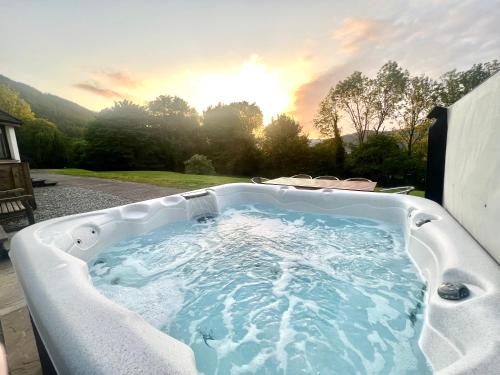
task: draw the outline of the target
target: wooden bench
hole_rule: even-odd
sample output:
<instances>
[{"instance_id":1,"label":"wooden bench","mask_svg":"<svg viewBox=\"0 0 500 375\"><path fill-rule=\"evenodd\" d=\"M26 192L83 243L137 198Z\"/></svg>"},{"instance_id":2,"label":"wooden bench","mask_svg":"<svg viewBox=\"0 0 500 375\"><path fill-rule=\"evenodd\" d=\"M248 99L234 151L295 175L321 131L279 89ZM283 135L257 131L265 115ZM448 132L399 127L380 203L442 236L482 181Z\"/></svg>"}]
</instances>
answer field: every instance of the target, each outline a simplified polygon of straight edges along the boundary
<instances>
[{"instance_id":1,"label":"wooden bench","mask_svg":"<svg viewBox=\"0 0 500 375\"><path fill-rule=\"evenodd\" d=\"M35 223L33 212L30 202L33 200L33 195L24 194L24 188L22 188L0 191L0 224L20 217L26 216L30 225Z\"/></svg>"},{"instance_id":2,"label":"wooden bench","mask_svg":"<svg viewBox=\"0 0 500 375\"><path fill-rule=\"evenodd\" d=\"M31 200L29 201L30 205L33 209L36 209L36 204L35 200L33 196L33 190L28 163L24 162L2 162L0 165L0 191L6 191L20 188L24 189L23 194L32 196Z\"/></svg>"}]
</instances>

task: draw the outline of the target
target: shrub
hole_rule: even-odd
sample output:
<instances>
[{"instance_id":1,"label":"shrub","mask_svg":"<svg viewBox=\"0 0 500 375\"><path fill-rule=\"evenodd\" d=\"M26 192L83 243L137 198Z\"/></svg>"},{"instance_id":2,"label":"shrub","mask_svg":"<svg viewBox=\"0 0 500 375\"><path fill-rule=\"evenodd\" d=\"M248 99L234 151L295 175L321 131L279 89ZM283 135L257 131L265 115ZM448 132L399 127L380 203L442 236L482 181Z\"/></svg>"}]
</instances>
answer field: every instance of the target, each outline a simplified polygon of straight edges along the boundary
<instances>
[{"instance_id":1,"label":"shrub","mask_svg":"<svg viewBox=\"0 0 500 375\"><path fill-rule=\"evenodd\" d=\"M206 157L205 155L195 154L189 159L184 162L185 168L185 173L193 174L208 175L213 175L216 173L211 160Z\"/></svg>"},{"instance_id":2,"label":"shrub","mask_svg":"<svg viewBox=\"0 0 500 375\"><path fill-rule=\"evenodd\" d=\"M357 176L366 177L378 182L382 186L395 186L405 184L414 184L421 187L421 181L425 172L425 164L412 157L408 156L406 151L401 148L396 139L388 135L379 134L370 136L364 143L356 147L350 154L350 168L351 176Z\"/></svg>"}]
</instances>

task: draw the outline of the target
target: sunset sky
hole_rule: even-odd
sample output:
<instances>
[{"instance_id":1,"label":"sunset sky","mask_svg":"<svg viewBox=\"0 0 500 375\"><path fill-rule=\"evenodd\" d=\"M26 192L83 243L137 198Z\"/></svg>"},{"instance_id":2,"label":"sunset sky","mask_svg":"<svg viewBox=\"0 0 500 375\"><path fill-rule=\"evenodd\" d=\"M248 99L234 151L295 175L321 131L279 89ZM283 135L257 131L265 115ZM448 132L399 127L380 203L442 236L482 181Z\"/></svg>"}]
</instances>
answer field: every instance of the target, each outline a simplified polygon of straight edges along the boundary
<instances>
[{"instance_id":1,"label":"sunset sky","mask_svg":"<svg viewBox=\"0 0 500 375\"><path fill-rule=\"evenodd\" d=\"M239 100L255 101L262 108L266 122L279 112L289 112L297 118L311 136L315 135L310 124L319 102L331 86L356 69L372 75L386 60L395 60L415 74L424 73L435 77L452 68L465 69L474 63L500 58L500 0L450 1L440 0L388 1L273 1L269 0L197 1L10 1L0 0L0 74L74 101L93 110L100 110L125 97L141 104L161 94L177 95L185 99L201 113L208 105Z\"/></svg>"}]
</instances>

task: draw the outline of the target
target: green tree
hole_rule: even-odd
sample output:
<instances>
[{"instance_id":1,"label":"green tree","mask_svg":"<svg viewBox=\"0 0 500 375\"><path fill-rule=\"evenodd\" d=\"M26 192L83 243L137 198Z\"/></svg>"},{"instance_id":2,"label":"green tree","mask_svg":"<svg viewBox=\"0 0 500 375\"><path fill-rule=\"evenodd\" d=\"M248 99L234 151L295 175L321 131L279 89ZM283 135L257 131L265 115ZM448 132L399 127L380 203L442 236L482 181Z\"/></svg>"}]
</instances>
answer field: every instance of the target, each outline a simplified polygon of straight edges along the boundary
<instances>
[{"instance_id":1,"label":"green tree","mask_svg":"<svg viewBox=\"0 0 500 375\"><path fill-rule=\"evenodd\" d=\"M17 118L23 121L30 121L35 119L35 116L27 102L21 98L17 92L11 89L7 85L0 84L0 110L6 112L12 116Z\"/></svg>"},{"instance_id":2,"label":"green tree","mask_svg":"<svg viewBox=\"0 0 500 375\"><path fill-rule=\"evenodd\" d=\"M373 83L373 102L372 102L374 117L372 129L376 135L383 129L383 123L387 120L395 117L398 105L401 101L409 78L409 74L407 70L403 70L395 61L389 61L380 68Z\"/></svg>"},{"instance_id":3,"label":"green tree","mask_svg":"<svg viewBox=\"0 0 500 375\"><path fill-rule=\"evenodd\" d=\"M207 143L206 148L208 156L212 159L218 172L225 174L242 175L251 176L258 172L261 160L260 150L257 147L255 134L256 130L262 126L262 114L259 108L254 104L249 104L246 102L240 102L228 104L220 104L210 107L204 112L202 129L202 133Z\"/></svg>"},{"instance_id":4,"label":"green tree","mask_svg":"<svg viewBox=\"0 0 500 375\"><path fill-rule=\"evenodd\" d=\"M28 161L32 168L60 168L66 165L68 157L68 144L64 136L54 124L44 119L33 119L26 122L21 126L17 130L18 143L22 159Z\"/></svg>"},{"instance_id":5,"label":"green tree","mask_svg":"<svg viewBox=\"0 0 500 375\"><path fill-rule=\"evenodd\" d=\"M147 108L151 118L150 123L158 137L157 141L160 143L160 147L171 155L174 169L180 171L184 170L184 160L201 148L201 143L199 117L195 109L189 106L185 100L175 96L163 96L163 95L148 103Z\"/></svg>"},{"instance_id":6,"label":"green tree","mask_svg":"<svg viewBox=\"0 0 500 375\"><path fill-rule=\"evenodd\" d=\"M319 130L321 134L325 135L328 139L318 144L311 149L316 164L314 169L317 175L342 175L344 170L345 154L345 150L339 125L341 118L341 110L335 90L332 88L327 96L321 101L319 110L313 121L315 128Z\"/></svg>"},{"instance_id":7,"label":"green tree","mask_svg":"<svg viewBox=\"0 0 500 375\"><path fill-rule=\"evenodd\" d=\"M374 82L360 72L356 71L348 77L337 84L334 91L340 107L346 113L348 118L351 122L357 134L359 144L363 143L375 117L374 107L373 104L375 95L374 92Z\"/></svg>"},{"instance_id":8,"label":"green tree","mask_svg":"<svg viewBox=\"0 0 500 375\"><path fill-rule=\"evenodd\" d=\"M86 139L69 139L68 144L68 161L67 165L74 168L81 167L87 167L87 159L86 161L88 146Z\"/></svg>"},{"instance_id":9,"label":"green tree","mask_svg":"<svg viewBox=\"0 0 500 375\"><path fill-rule=\"evenodd\" d=\"M86 165L93 169L100 170L171 169L173 164L170 155L161 148L152 130L150 123L150 118L145 108L126 100L115 103L114 107L106 109L100 112L95 120L89 126L86 135L87 148L86 153Z\"/></svg>"},{"instance_id":10,"label":"green tree","mask_svg":"<svg viewBox=\"0 0 500 375\"><path fill-rule=\"evenodd\" d=\"M400 109L397 118L399 129L398 135L405 146L407 150L408 155L411 155L415 145L424 140L427 136L430 122L427 118L428 113L436 104L438 100L438 84L430 78L425 76L416 76L409 79L405 89Z\"/></svg>"},{"instance_id":11,"label":"green tree","mask_svg":"<svg viewBox=\"0 0 500 375\"><path fill-rule=\"evenodd\" d=\"M198 115L195 109L189 106L189 104L183 99L176 96L165 95L161 95L154 100L149 102L147 107L150 113L155 117L169 119L176 118L185 119L183 118L197 119Z\"/></svg>"},{"instance_id":12,"label":"green tree","mask_svg":"<svg viewBox=\"0 0 500 375\"><path fill-rule=\"evenodd\" d=\"M333 146L334 152L334 160L337 172L341 174L343 173L346 156L346 152L340 132L339 127L335 125L334 130Z\"/></svg>"},{"instance_id":13,"label":"green tree","mask_svg":"<svg viewBox=\"0 0 500 375\"><path fill-rule=\"evenodd\" d=\"M299 123L292 118L284 114L280 114L264 129L263 153L265 158L266 172L271 176L288 176L308 171L310 163L310 155L307 137L301 134L302 128Z\"/></svg>"},{"instance_id":14,"label":"green tree","mask_svg":"<svg viewBox=\"0 0 500 375\"><path fill-rule=\"evenodd\" d=\"M448 106L452 104L471 91L477 86L493 75L500 71L500 63L497 59L490 62L475 64L469 69L464 71L458 71L455 69L444 74L440 77L439 98L443 105Z\"/></svg>"},{"instance_id":15,"label":"green tree","mask_svg":"<svg viewBox=\"0 0 500 375\"><path fill-rule=\"evenodd\" d=\"M366 177L378 182L382 186L396 186L411 183L419 185L423 175L422 164L418 164L417 160L411 157L401 149L397 139L388 135L381 134L369 136L365 143L355 147L351 153L349 159L350 169L352 174L358 176Z\"/></svg>"},{"instance_id":16,"label":"green tree","mask_svg":"<svg viewBox=\"0 0 500 375\"><path fill-rule=\"evenodd\" d=\"M314 127L323 135L329 138L335 138L338 133L340 135L339 123L342 117L342 109L339 98L335 89L331 88L325 98L320 102L319 109L313 120Z\"/></svg>"},{"instance_id":17,"label":"green tree","mask_svg":"<svg viewBox=\"0 0 500 375\"><path fill-rule=\"evenodd\" d=\"M262 112L258 106L254 103L250 103L246 101L236 102L229 104L229 106L237 110L247 133L254 133L258 131L263 127L263 116Z\"/></svg>"},{"instance_id":18,"label":"green tree","mask_svg":"<svg viewBox=\"0 0 500 375\"><path fill-rule=\"evenodd\" d=\"M315 175L328 175L340 177L345 175L345 162L346 156L343 144L340 147L335 138L333 140L332 138L323 140L310 148L311 158L311 172Z\"/></svg>"},{"instance_id":19,"label":"green tree","mask_svg":"<svg viewBox=\"0 0 500 375\"><path fill-rule=\"evenodd\" d=\"M23 123L16 131L20 153L23 161L29 161L31 168L53 168L64 167L67 161L69 152L68 141L64 135L60 132L56 125L47 120L36 118L28 103L20 97L19 93L11 89L5 85L0 85L0 109L23 121Z\"/></svg>"}]
</instances>

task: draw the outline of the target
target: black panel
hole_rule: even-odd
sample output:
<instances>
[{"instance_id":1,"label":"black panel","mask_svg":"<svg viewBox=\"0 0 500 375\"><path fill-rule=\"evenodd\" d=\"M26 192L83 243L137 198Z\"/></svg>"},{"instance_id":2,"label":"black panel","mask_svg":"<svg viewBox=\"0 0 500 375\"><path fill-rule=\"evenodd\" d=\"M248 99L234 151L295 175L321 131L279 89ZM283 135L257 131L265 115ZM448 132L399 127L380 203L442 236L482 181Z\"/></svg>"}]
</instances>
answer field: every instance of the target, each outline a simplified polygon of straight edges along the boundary
<instances>
[{"instance_id":1,"label":"black panel","mask_svg":"<svg viewBox=\"0 0 500 375\"><path fill-rule=\"evenodd\" d=\"M436 119L435 123L430 127L428 137L428 154L427 167L426 182L425 197L442 205L443 199L444 180L446 155L447 133L447 108L443 107L435 107L428 115L428 119Z\"/></svg>"},{"instance_id":2,"label":"black panel","mask_svg":"<svg viewBox=\"0 0 500 375\"><path fill-rule=\"evenodd\" d=\"M55 368L47 352L43 342L40 337L37 329L30 315L33 331L35 338L37 348L42 369L43 375L57 375Z\"/></svg>"}]
</instances>

